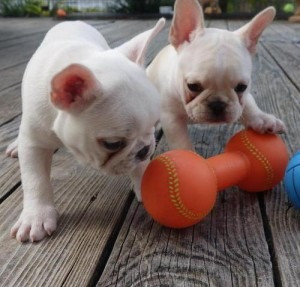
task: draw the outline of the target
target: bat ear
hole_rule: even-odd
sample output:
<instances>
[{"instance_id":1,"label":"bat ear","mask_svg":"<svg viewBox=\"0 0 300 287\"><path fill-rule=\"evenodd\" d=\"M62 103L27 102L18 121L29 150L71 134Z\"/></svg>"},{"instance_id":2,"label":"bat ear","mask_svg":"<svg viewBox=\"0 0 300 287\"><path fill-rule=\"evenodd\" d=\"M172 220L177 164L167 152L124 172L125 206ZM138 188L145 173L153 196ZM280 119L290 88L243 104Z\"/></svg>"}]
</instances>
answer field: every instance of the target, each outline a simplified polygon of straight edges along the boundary
<instances>
[{"instance_id":1,"label":"bat ear","mask_svg":"<svg viewBox=\"0 0 300 287\"><path fill-rule=\"evenodd\" d=\"M154 28L144 32L136 36L132 39L117 48L115 48L119 51L132 61L142 66L144 65L145 57L146 52L149 45L152 40L163 28L165 24L165 19L161 18L156 24Z\"/></svg>"},{"instance_id":2,"label":"bat ear","mask_svg":"<svg viewBox=\"0 0 300 287\"><path fill-rule=\"evenodd\" d=\"M79 112L83 110L89 106L96 98L96 94L100 92L100 84L93 74L89 69L82 65L77 64L70 65L54 76L51 82L51 101L53 105L62 110L73 112Z\"/></svg>"},{"instance_id":3,"label":"bat ear","mask_svg":"<svg viewBox=\"0 0 300 287\"><path fill-rule=\"evenodd\" d=\"M242 39L250 53L255 53L257 43L262 33L265 29L273 20L275 16L276 12L275 8L273 7L268 7L255 16L251 21L239 29L234 32L236 34Z\"/></svg>"},{"instance_id":4,"label":"bat ear","mask_svg":"<svg viewBox=\"0 0 300 287\"><path fill-rule=\"evenodd\" d=\"M204 19L203 12L202 8L197 0L176 0L174 10L174 15L170 30L169 36L169 40L172 45L176 48L180 45L186 41L190 43L192 32L203 32L205 27L204 23Z\"/></svg>"}]
</instances>

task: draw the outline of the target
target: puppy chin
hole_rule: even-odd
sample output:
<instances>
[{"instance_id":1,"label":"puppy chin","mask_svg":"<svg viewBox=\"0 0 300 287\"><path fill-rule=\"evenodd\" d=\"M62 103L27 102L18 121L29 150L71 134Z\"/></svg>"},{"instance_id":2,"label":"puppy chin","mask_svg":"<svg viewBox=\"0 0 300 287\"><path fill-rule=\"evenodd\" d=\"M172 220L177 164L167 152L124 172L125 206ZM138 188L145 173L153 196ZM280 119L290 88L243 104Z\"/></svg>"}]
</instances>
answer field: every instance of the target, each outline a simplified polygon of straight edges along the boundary
<instances>
[{"instance_id":1,"label":"puppy chin","mask_svg":"<svg viewBox=\"0 0 300 287\"><path fill-rule=\"evenodd\" d=\"M228 123L226 124L232 123L238 120L239 118L239 116L228 114L230 115L226 114L225 115L216 117L217 116L208 116L205 122L213 124Z\"/></svg>"},{"instance_id":2,"label":"puppy chin","mask_svg":"<svg viewBox=\"0 0 300 287\"><path fill-rule=\"evenodd\" d=\"M135 151L130 152L132 153L126 154L118 154L113 156L108 159L102 167L106 170L107 174L116 175L127 175L132 173L135 169L139 167L141 163L150 159L152 154L154 153L155 147L155 139L153 135L153 139L150 145L150 149L146 158L142 160L137 159L136 156L137 152Z\"/></svg>"},{"instance_id":3,"label":"puppy chin","mask_svg":"<svg viewBox=\"0 0 300 287\"><path fill-rule=\"evenodd\" d=\"M111 161L106 162L101 168L106 174L111 175L126 175L130 174L136 167L137 165L138 164L133 161L129 161L125 159L119 159L118 161L114 160L110 162Z\"/></svg>"},{"instance_id":4,"label":"puppy chin","mask_svg":"<svg viewBox=\"0 0 300 287\"><path fill-rule=\"evenodd\" d=\"M235 122L241 117L242 113L242 109L228 112L226 112L223 114L218 116L214 115L204 107L199 107L193 106L195 107L189 108L187 109L187 113L190 120L194 123L207 123L214 124L227 123L231 123Z\"/></svg>"}]
</instances>

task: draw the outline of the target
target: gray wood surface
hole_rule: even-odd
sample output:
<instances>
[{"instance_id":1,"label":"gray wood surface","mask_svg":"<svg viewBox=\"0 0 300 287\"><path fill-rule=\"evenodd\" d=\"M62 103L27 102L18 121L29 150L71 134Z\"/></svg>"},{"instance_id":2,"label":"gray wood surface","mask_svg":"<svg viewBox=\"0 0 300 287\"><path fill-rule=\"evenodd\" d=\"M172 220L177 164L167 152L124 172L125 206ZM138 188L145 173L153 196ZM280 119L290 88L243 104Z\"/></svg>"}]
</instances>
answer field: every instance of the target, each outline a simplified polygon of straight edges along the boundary
<instances>
[{"instance_id":1,"label":"gray wood surface","mask_svg":"<svg viewBox=\"0 0 300 287\"><path fill-rule=\"evenodd\" d=\"M269 32L269 36L275 37L273 41L268 41L264 42L265 49L269 52L270 56L267 60L274 64L276 63L284 70L277 75L280 90L277 89L278 96L285 99L282 103L281 112L284 116L284 120L288 123L289 130L286 134L285 139L292 153L296 152L300 147L300 125L299 127L300 116L299 112L300 106L300 33L293 30L292 28L281 23L277 23ZM300 250L300 224L300 212L291 206L286 197L282 188L277 187L274 192L266 195L264 202L270 235L272 236L272 247L274 251L274 261L278 262L277 267L279 274L278 279L283 286L298 286L300 275L300 258L299 254ZM275 69L270 67L269 74ZM281 41L275 40L281 36Z\"/></svg>"},{"instance_id":2,"label":"gray wood surface","mask_svg":"<svg viewBox=\"0 0 300 287\"><path fill-rule=\"evenodd\" d=\"M300 225L300 212L290 205L281 184L272 191L258 195L246 193L234 187L220 193L214 209L203 221L192 227L181 230L174 230L162 227L151 219L142 206L133 197L128 179L124 177L113 178L99 175L96 171L78 165L72 157L63 148L54 155L52 175L56 204L60 213L59 227L54 236L38 244L20 244L8 236L10 228L18 216L22 207L22 191L19 168L17 160L5 158L4 149L17 135L21 116L20 84L25 65L49 28L55 25L56 21L44 19L0 19L0 286L148 286L242 286L276 286L293 287L299 285L300 277ZM275 22L264 34L257 53L253 59L254 64L252 92L261 108L282 118L287 125L288 131L283 137L292 155L300 147L299 128L300 86L299 67L300 25L292 25L285 22ZM211 126L204 125L191 127L189 131L198 153L205 157L220 153L228 139L242 127L238 124ZM91 21L90 23L102 32L113 48L138 33L151 27L156 21L124 21ZM147 57L147 64L162 46L167 43L167 27L152 44ZM206 21L209 27L228 28L232 30L243 25L243 21ZM156 155L168 149L164 136L157 147Z\"/></svg>"}]
</instances>

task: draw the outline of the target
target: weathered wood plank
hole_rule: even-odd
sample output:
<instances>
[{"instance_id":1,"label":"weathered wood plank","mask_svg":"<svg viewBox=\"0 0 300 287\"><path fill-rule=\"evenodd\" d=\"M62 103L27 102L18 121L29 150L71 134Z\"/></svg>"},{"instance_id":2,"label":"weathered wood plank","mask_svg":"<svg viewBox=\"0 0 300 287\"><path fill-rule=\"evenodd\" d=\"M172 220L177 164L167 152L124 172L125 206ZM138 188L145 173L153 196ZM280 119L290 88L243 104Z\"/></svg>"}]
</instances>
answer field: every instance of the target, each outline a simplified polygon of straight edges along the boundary
<instances>
[{"instance_id":1,"label":"weathered wood plank","mask_svg":"<svg viewBox=\"0 0 300 287\"><path fill-rule=\"evenodd\" d=\"M293 77L297 72L297 62L299 67L299 58L295 58L291 56L291 51L295 50L295 46L287 41L292 41L297 36L279 24L275 23L274 28L270 27L265 33L264 37L263 46L258 49L259 57L255 57L255 63L258 68L253 75L254 82L253 87L257 90L256 94L261 91L264 92L257 99L259 105L269 112L273 112L283 119L288 128L287 133L283 136L291 154L300 148L300 140L299 135L300 131L298 123L300 119L299 113L300 103L299 92L300 78ZM299 224L300 213L289 205L282 183L274 189L273 192L266 193L261 200L262 212L271 255L272 259L275 281L278 286L295 286L299 283L300 273L298 267L300 263L299 256L299 249L296 243L300 238L300 229ZM274 47L281 47L278 53ZM292 50L288 48L294 46ZM277 65L279 62L280 68Z\"/></svg>"},{"instance_id":2,"label":"weathered wood plank","mask_svg":"<svg viewBox=\"0 0 300 287\"><path fill-rule=\"evenodd\" d=\"M1 92L0 93L0 107L1 105L0 114L0 126L1 126L16 116L21 114L21 86L22 85L18 84Z\"/></svg>"},{"instance_id":3,"label":"weathered wood plank","mask_svg":"<svg viewBox=\"0 0 300 287\"><path fill-rule=\"evenodd\" d=\"M16 66L10 67L1 71L0 72L0 92L1 94L4 90L14 87L12 86L20 85L26 65L27 65L27 61L26 63L17 64Z\"/></svg>"},{"instance_id":4,"label":"weathered wood plank","mask_svg":"<svg viewBox=\"0 0 300 287\"><path fill-rule=\"evenodd\" d=\"M49 18L42 19L40 18L24 19L2 18L1 17L0 36L0 46L5 45L11 40L21 38L25 38L33 34L38 33L45 31L54 25L59 22Z\"/></svg>"},{"instance_id":5,"label":"weathered wood plank","mask_svg":"<svg viewBox=\"0 0 300 287\"><path fill-rule=\"evenodd\" d=\"M284 22L285 25L296 32L298 35L300 31L300 27L299 23ZM300 44L298 39L296 43L296 44Z\"/></svg>"},{"instance_id":6,"label":"weathered wood plank","mask_svg":"<svg viewBox=\"0 0 300 287\"><path fill-rule=\"evenodd\" d=\"M181 230L173 230L162 227L156 223L148 216L143 207L135 202L131 207L106 267L99 281L98 286L211 286L274 286L272 265L264 230L259 200L256 195L240 191L236 188L231 188L219 194L214 210L201 222L193 227ZM198 153L206 157L220 153L229 137L242 127L237 124L231 125L212 126L202 125L194 126L189 130ZM226 22L219 22L211 21L210 27L226 28ZM163 138L156 153L164 152L167 148ZM268 103L272 102L272 98L264 97ZM265 71L261 71L264 76Z\"/></svg>"},{"instance_id":7,"label":"weathered wood plank","mask_svg":"<svg viewBox=\"0 0 300 287\"><path fill-rule=\"evenodd\" d=\"M0 71L0 92L6 89L21 83L21 80L26 66L28 61L35 50L49 29L50 28L60 22L58 21L45 21L38 22L39 25L35 26L30 22L24 20L25 30L20 29L16 31L10 27L14 32L11 34L17 34L9 40L0 39L0 50L3 50L9 65L5 67L1 66ZM89 20L90 24L95 24L95 27L99 30L108 25L113 24L113 21L104 21L98 22L90 21ZM14 53L17 53L21 55L21 63L17 57L17 62ZM27 45L28 42L32 42L37 43L29 48ZM26 28L29 23L31 28L26 33ZM10 53L13 47L16 52ZM24 50L25 48L27 53L24 58ZM20 21L16 23L20 23ZM40 29L37 31L35 30Z\"/></svg>"},{"instance_id":8,"label":"weathered wood plank","mask_svg":"<svg viewBox=\"0 0 300 287\"><path fill-rule=\"evenodd\" d=\"M14 20L7 18L1 18L0 35L0 49L3 49L3 47L7 47L18 44L26 38L30 39L30 37L39 34L43 34L52 27L58 23L63 21L55 20L50 18L46 18L14 19ZM94 25L94 24L98 27L107 25L114 22L114 20L105 20L101 21L87 20L88 24Z\"/></svg>"},{"instance_id":9,"label":"weathered wood plank","mask_svg":"<svg viewBox=\"0 0 300 287\"><path fill-rule=\"evenodd\" d=\"M295 39L300 40L299 35L289 28L281 24L275 24L274 28L266 35L272 37L272 41L264 41L264 47L271 56L266 57L266 62L270 63L269 69L272 74L274 62L279 63L284 72L277 74L276 77L282 83L278 86L278 81L273 81L274 93L277 92L278 98L284 108L283 113L281 115L287 124L288 128L285 139L292 154L300 148L300 140L299 135L300 131L299 124L300 117L299 113L300 103L299 91L300 85L300 75L299 71L300 61L299 46L295 44ZM284 187L278 186L273 193L266 194L263 203L266 210L266 217L268 221L268 228L273 244L274 259L277 263L276 269L278 270L278 280L282 286L294 286L298 285L300 276L300 271L298 267L300 263L299 255L300 251L299 247L297 243L300 239L300 212L290 205L284 192ZM293 40L293 43L288 42ZM284 76L287 75L288 79Z\"/></svg>"},{"instance_id":10,"label":"weathered wood plank","mask_svg":"<svg viewBox=\"0 0 300 287\"><path fill-rule=\"evenodd\" d=\"M107 39L111 47L115 47L120 44L125 40L123 39L128 39L128 35L134 35L138 33L144 29L150 29L155 21L145 22L145 27L143 24L133 25L129 24L132 22L125 21L120 23L117 23L118 27L114 29L114 24L112 21L108 22L104 21L105 25L101 22L92 23ZM29 53L28 53L27 57L24 57L24 61L14 63L14 55L7 51L2 42L0 40L0 50L5 48L6 52L6 57L10 58L8 62L11 64L9 67L3 68L0 72L0 92L6 89L21 83L21 81L25 68L30 57L33 53L37 46L37 45L30 48L26 47ZM42 40L47 30L38 34L36 33L32 35L30 40L34 39L35 43L37 37L39 42ZM115 35L111 33L115 29L119 31L124 31L121 29L126 29L126 27L130 27L128 31L134 34L122 34ZM22 44L22 46L30 39L28 38L24 39L18 45ZM153 55L147 56L147 61L153 58ZM159 41L155 41L152 45L159 43ZM20 48L19 54L23 53ZM132 32L132 27L136 28ZM162 37L159 34L158 37ZM54 21L53 25L56 23Z\"/></svg>"},{"instance_id":11,"label":"weathered wood plank","mask_svg":"<svg viewBox=\"0 0 300 287\"><path fill-rule=\"evenodd\" d=\"M22 64L27 62L31 56L33 52L38 46L41 42L45 35L45 33L48 29L43 28L44 34L43 32L32 35L32 38L29 42L26 38L22 39L18 45L14 45L0 51L1 64L0 71L16 65ZM127 38L127 40L130 35L134 35L142 31L145 26L145 29L150 28L155 21L142 21L138 22L133 20L134 21L119 21L102 26L102 25L95 26L105 37L108 43L113 43L115 40L119 42L121 39L117 36L122 36L123 40ZM53 22L51 27L57 23ZM11 57L7 57L8 54Z\"/></svg>"},{"instance_id":12,"label":"weathered wood plank","mask_svg":"<svg viewBox=\"0 0 300 287\"><path fill-rule=\"evenodd\" d=\"M266 31L266 41L263 42L263 46L265 47L272 57L285 72L290 79L296 87L300 90L300 68L299 70L300 62L300 34L295 31L289 27L280 23L274 23L271 28ZM300 26L299 24L295 24L296 26Z\"/></svg>"},{"instance_id":13,"label":"weathered wood plank","mask_svg":"<svg viewBox=\"0 0 300 287\"><path fill-rule=\"evenodd\" d=\"M0 205L0 240L1 244L0 273L0 286L60 286L67 280L73 284L66 286L86 286L91 278L96 267L100 256L115 225L119 220L130 191L130 185L128 179L107 177L101 176L98 172L91 169L82 168L69 156L62 152L54 156L52 179L55 192L56 203L60 216L58 230L54 236L38 244L20 244L9 237L9 229L20 213L22 202L21 188L19 188ZM73 278L69 278L69 273L79 265L81 272Z\"/></svg>"},{"instance_id":14,"label":"weathered wood plank","mask_svg":"<svg viewBox=\"0 0 300 287\"><path fill-rule=\"evenodd\" d=\"M20 116L9 123L5 127L0 127L0 204L14 189L14 188L20 184L20 174L19 165L17 161L6 157L4 153L6 148L8 144L14 140L17 136L18 131L20 122Z\"/></svg>"}]
</instances>

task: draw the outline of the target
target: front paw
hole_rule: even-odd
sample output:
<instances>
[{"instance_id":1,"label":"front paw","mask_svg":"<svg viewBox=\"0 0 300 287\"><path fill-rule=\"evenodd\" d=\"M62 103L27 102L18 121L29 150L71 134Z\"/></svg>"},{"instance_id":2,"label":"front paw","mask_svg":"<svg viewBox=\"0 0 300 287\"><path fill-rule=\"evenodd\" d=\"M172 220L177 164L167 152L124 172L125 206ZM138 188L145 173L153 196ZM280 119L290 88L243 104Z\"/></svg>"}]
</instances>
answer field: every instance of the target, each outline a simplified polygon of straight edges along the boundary
<instances>
[{"instance_id":1,"label":"front paw","mask_svg":"<svg viewBox=\"0 0 300 287\"><path fill-rule=\"evenodd\" d=\"M15 140L15 141L10 144L9 145L7 148L5 153L7 157L17 158L18 156L18 139Z\"/></svg>"},{"instance_id":2,"label":"front paw","mask_svg":"<svg viewBox=\"0 0 300 287\"><path fill-rule=\"evenodd\" d=\"M285 124L279 119L274 116L275 115L264 113L260 113L252 117L252 118L245 122L245 126L251 128L256 131L260 133L281 133L285 131L286 129Z\"/></svg>"},{"instance_id":3,"label":"front paw","mask_svg":"<svg viewBox=\"0 0 300 287\"><path fill-rule=\"evenodd\" d=\"M28 241L35 242L42 240L45 236L50 235L56 230L58 214L54 206L48 206L40 205L38 206L32 206L23 210L18 220L12 228L11 231L11 236L16 238L20 242L24 242Z\"/></svg>"}]
</instances>

